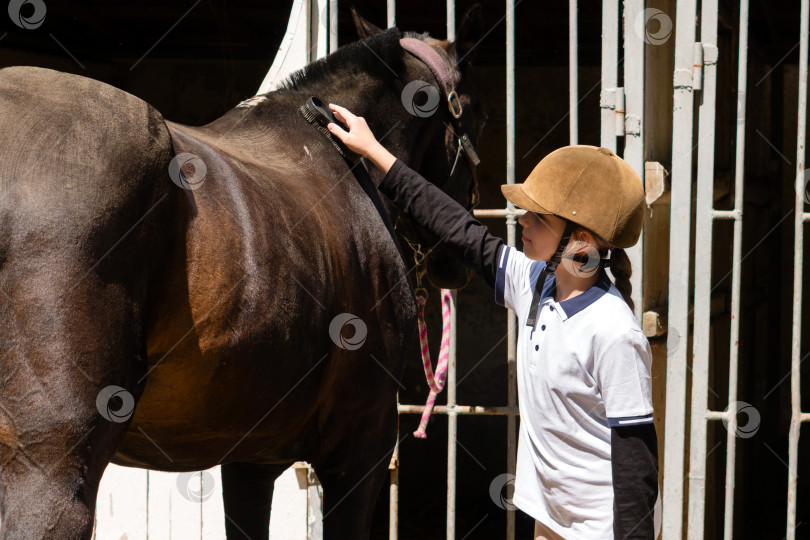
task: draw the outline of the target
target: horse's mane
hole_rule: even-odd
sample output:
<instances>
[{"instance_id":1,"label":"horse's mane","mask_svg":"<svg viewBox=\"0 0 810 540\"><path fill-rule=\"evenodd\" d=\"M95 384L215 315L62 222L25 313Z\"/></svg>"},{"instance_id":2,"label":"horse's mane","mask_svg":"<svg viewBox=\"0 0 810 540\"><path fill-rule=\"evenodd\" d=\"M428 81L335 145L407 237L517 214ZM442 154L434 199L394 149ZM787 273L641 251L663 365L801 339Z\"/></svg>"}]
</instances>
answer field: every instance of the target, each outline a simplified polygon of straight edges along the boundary
<instances>
[{"instance_id":1,"label":"horse's mane","mask_svg":"<svg viewBox=\"0 0 810 540\"><path fill-rule=\"evenodd\" d=\"M292 73L279 84L278 89L297 90L310 85L345 77L347 73L354 75L361 73L388 78L392 76L391 72L400 73L403 61L399 41L401 37L412 37L424 40L428 35L414 32L402 32L395 26L368 38L341 47L331 54L312 63Z\"/></svg>"}]
</instances>

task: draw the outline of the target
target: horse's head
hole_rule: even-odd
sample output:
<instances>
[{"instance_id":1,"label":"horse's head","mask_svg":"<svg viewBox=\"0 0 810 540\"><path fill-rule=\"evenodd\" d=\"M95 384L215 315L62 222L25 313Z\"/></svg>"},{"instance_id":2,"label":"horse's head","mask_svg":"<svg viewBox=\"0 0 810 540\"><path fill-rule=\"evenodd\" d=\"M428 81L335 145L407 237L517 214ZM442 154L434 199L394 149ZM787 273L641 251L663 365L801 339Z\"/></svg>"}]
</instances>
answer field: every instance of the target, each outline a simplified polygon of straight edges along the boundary
<instances>
[{"instance_id":1,"label":"horse's head","mask_svg":"<svg viewBox=\"0 0 810 540\"><path fill-rule=\"evenodd\" d=\"M475 168L478 162L476 146L487 117L467 76L475 47L481 37L482 19L480 6L476 5L465 14L454 42L434 39L425 34L404 33L401 41L403 61L393 64L404 71L397 74L395 85L401 96L401 104L408 114L392 113L392 117L404 118L402 146L409 160L408 164L470 211L479 201ZM407 214L401 213L396 226L406 251L419 244L423 253L430 251L426 261L427 277L435 287L458 289L467 285L471 271L437 238L419 226ZM382 31L352 11L360 38L367 38Z\"/></svg>"}]
</instances>

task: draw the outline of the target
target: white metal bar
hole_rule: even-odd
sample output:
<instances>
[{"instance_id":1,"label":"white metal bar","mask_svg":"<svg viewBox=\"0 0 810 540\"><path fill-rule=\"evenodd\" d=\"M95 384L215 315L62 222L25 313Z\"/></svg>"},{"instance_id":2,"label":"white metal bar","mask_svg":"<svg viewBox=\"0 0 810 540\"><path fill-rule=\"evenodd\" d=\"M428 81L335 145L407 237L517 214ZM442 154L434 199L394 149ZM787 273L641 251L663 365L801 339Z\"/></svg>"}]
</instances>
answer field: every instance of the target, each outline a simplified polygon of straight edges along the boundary
<instances>
[{"instance_id":1,"label":"white metal bar","mask_svg":"<svg viewBox=\"0 0 810 540\"><path fill-rule=\"evenodd\" d=\"M455 0L447 0L446 6L447 30L447 40L453 42L456 38L456 27L455 4Z\"/></svg>"},{"instance_id":2,"label":"white metal bar","mask_svg":"<svg viewBox=\"0 0 810 540\"><path fill-rule=\"evenodd\" d=\"M338 49L338 0L330 0L329 7L329 12L328 16L329 20L329 40L328 55Z\"/></svg>"},{"instance_id":3,"label":"white metal bar","mask_svg":"<svg viewBox=\"0 0 810 540\"><path fill-rule=\"evenodd\" d=\"M390 472L389 501L389 540L398 540L398 525L399 481L399 434L398 432L393 456L392 457L392 466ZM397 392L397 401L399 400L399 396Z\"/></svg>"},{"instance_id":4,"label":"white metal bar","mask_svg":"<svg viewBox=\"0 0 810 540\"><path fill-rule=\"evenodd\" d=\"M693 46L693 88L695 91L699 91L703 89L703 58L704 52L703 47L703 43L697 42ZM701 35L703 35L702 28L701 30ZM703 21L702 16L700 21ZM703 8L702 3L701 6Z\"/></svg>"},{"instance_id":5,"label":"white metal bar","mask_svg":"<svg viewBox=\"0 0 810 540\"><path fill-rule=\"evenodd\" d=\"M390 28L396 26L396 0L387 0L387 27Z\"/></svg>"},{"instance_id":6,"label":"white metal bar","mask_svg":"<svg viewBox=\"0 0 810 540\"><path fill-rule=\"evenodd\" d=\"M804 418L801 411L801 394L800 363L802 316L801 306L802 302L803 246L804 232L803 225L807 215L803 212L805 188L804 182L806 131L808 59L808 25L810 0L801 0L799 74L797 136L797 159L795 185L794 259L793 308L791 356L791 422L789 434L789 447L786 540L795 540L798 450L801 422Z\"/></svg>"},{"instance_id":7,"label":"white metal bar","mask_svg":"<svg viewBox=\"0 0 810 540\"><path fill-rule=\"evenodd\" d=\"M718 0L702 0L701 27L701 49L703 89L700 95L699 108L695 254L694 323L692 380L691 426L689 460L689 494L687 535L690 540L702 540L704 536L707 435L707 420L726 420L728 413L708 411L711 275L713 220L724 213L713 211L715 130L716 102Z\"/></svg>"},{"instance_id":8,"label":"white metal bar","mask_svg":"<svg viewBox=\"0 0 810 540\"><path fill-rule=\"evenodd\" d=\"M507 139L506 152L506 179L509 184L515 184L515 31L514 18L515 0L506 0L506 135ZM517 407L517 381L516 358L517 322L515 312L509 309L507 319L508 407L513 408ZM507 474L515 475L516 470L517 427L515 415L510 415L507 420ZM514 247L516 239L515 207L511 201L507 201L507 245ZM507 510L507 540L515 540L515 510ZM511 500L514 485L510 482L506 487L506 496Z\"/></svg>"},{"instance_id":9,"label":"white metal bar","mask_svg":"<svg viewBox=\"0 0 810 540\"><path fill-rule=\"evenodd\" d=\"M625 96L623 87L619 87L615 89L614 127L615 131L614 133L615 137L621 137L625 136Z\"/></svg>"},{"instance_id":10,"label":"white metal bar","mask_svg":"<svg viewBox=\"0 0 810 540\"><path fill-rule=\"evenodd\" d=\"M625 145L623 157L636 172L643 183L645 178L644 133L645 42L642 36L633 31L635 21L644 15L644 0L625 0L623 12L624 28L624 72L625 124ZM642 287L643 281L643 256L644 234L643 229L637 244L626 251L633 269L630 280L632 290L631 295L635 307L634 311L638 322L642 321L643 303Z\"/></svg>"},{"instance_id":11,"label":"white metal bar","mask_svg":"<svg viewBox=\"0 0 810 540\"><path fill-rule=\"evenodd\" d=\"M742 219L742 213L735 209L731 210L711 210L711 216L715 219Z\"/></svg>"},{"instance_id":12,"label":"white metal bar","mask_svg":"<svg viewBox=\"0 0 810 540\"><path fill-rule=\"evenodd\" d=\"M706 411L704 416L706 420L717 420L726 421L729 416L729 411ZM731 411L733 413L737 411ZM690 482L690 488L691 486L691 480Z\"/></svg>"},{"instance_id":13,"label":"white metal bar","mask_svg":"<svg viewBox=\"0 0 810 540\"><path fill-rule=\"evenodd\" d=\"M447 381L448 446L447 467L447 540L455 540L456 494L457 436L458 419L455 411L456 399L456 357L457 345L456 320L457 293L454 289L451 294L450 313L450 336Z\"/></svg>"},{"instance_id":14,"label":"white metal bar","mask_svg":"<svg viewBox=\"0 0 810 540\"><path fill-rule=\"evenodd\" d=\"M398 519L399 515L398 511L399 495L399 442L397 441L392 459L393 465L390 472L389 501L389 540L398 540ZM395 0L387 0L387 27L390 28L396 26L396 20L395 15L396 11ZM397 393L397 403L399 400Z\"/></svg>"},{"instance_id":15,"label":"white metal bar","mask_svg":"<svg viewBox=\"0 0 810 540\"><path fill-rule=\"evenodd\" d=\"M734 210L743 215L743 199L746 113L745 93L747 81L748 17L748 0L740 0L740 11L737 90L738 94L736 148ZM730 355L728 389L728 411L736 411L737 402L740 302L743 219L735 219L733 225L731 305L730 338ZM733 531L733 512L735 477L737 414L729 414L727 425L727 446L724 521L724 538L731 540Z\"/></svg>"},{"instance_id":16,"label":"white metal bar","mask_svg":"<svg viewBox=\"0 0 810 540\"><path fill-rule=\"evenodd\" d=\"M308 48L309 58L307 62L308 63L327 56L329 52L331 40L331 21L329 16L330 4L337 0L309 0L309 25L308 32L310 42Z\"/></svg>"},{"instance_id":17,"label":"white metal bar","mask_svg":"<svg viewBox=\"0 0 810 540\"><path fill-rule=\"evenodd\" d=\"M515 75L515 63L514 52L515 48L514 35L514 0L506 0L506 122L507 126L506 135L506 180L508 184L515 184ZM511 201L507 201L507 213L516 213L517 211Z\"/></svg>"},{"instance_id":18,"label":"white metal bar","mask_svg":"<svg viewBox=\"0 0 810 540\"><path fill-rule=\"evenodd\" d=\"M692 53L695 36L696 0L682 0L677 3L673 109L673 128L669 270L669 304L668 311L669 331L679 333L678 339L667 339L668 345L687 343L688 334L689 264L683 264L690 256L691 186L694 99L691 83L693 63ZM666 399L664 449L663 540L681 540L683 530L684 474L686 383L687 350L684 345L667 352Z\"/></svg>"},{"instance_id":19,"label":"white metal bar","mask_svg":"<svg viewBox=\"0 0 810 540\"><path fill-rule=\"evenodd\" d=\"M450 336L447 378L448 437L447 473L447 503L446 526L447 540L455 540L456 528L457 445L458 418L454 409L457 403L456 384L457 379L456 362L457 316L456 312L457 300L457 293L454 289L451 294L450 313ZM448 41L454 41L456 35L455 12L455 0L447 0L447 37Z\"/></svg>"},{"instance_id":20,"label":"white metal bar","mask_svg":"<svg viewBox=\"0 0 810 540\"><path fill-rule=\"evenodd\" d=\"M570 145L578 145L578 40L577 7L577 0L569 0L569 117Z\"/></svg>"},{"instance_id":21,"label":"white metal bar","mask_svg":"<svg viewBox=\"0 0 810 540\"><path fill-rule=\"evenodd\" d=\"M601 93L600 103L601 113L601 125L600 145L610 149L615 152L617 148L615 132L615 93L617 85L618 57L618 36L619 26L618 19L619 9L618 0L603 0L602 5L602 32Z\"/></svg>"},{"instance_id":22,"label":"white metal bar","mask_svg":"<svg viewBox=\"0 0 810 540\"><path fill-rule=\"evenodd\" d=\"M433 414L448 414L452 411L455 414L459 415L463 414L476 415L509 415L518 413L518 407L505 407L499 406L493 407L456 405L452 407L441 405L435 405L433 409ZM424 410L424 405L416 405L398 404L398 412L401 414L416 414L421 415Z\"/></svg>"},{"instance_id":23,"label":"white metal bar","mask_svg":"<svg viewBox=\"0 0 810 540\"><path fill-rule=\"evenodd\" d=\"M513 215L518 217L524 215L527 211L523 209L515 209L511 212L508 208L506 209L475 209L473 213L474 217L490 218L499 217L505 217L507 218Z\"/></svg>"}]
</instances>

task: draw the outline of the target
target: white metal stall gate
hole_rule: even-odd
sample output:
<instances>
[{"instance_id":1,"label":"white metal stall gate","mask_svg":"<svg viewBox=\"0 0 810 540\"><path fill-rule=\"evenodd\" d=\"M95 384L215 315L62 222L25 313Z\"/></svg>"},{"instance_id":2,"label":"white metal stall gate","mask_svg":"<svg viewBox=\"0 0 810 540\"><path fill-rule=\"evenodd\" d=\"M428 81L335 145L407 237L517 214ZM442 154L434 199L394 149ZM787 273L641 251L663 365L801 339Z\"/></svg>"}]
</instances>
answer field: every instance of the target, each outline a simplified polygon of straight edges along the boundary
<instances>
[{"instance_id":1,"label":"white metal stall gate","mask_svg":"<svg viewBox=\"0 0 810 540\"><path fill-rule=\"evenodd\" d=\"M677 347L668 352L666 396L663 536L665 540L683 538L684 488L688 483L687 537L691 539L704 538L706 495L707 422L721 420L726 426L725 488L723 520L725 540L733 538L736 441L738 435L738 414L749 405L737 400L738 373L742 248L744 160L745 152L749 6L747 0L740 0L738 25L736 130L733 195L734 209L714 210L716 107L718 50L718 0L701 0L699 17L696 0L679 0L677 4L674 85L669 287L669 331L679 332L678 339L667 341ZM810 414L801 412L800 389L800 356L803 241L804 224L810 220L810 213L804 211L806 188L805 158L808 45L808 0L802 0L801 11L794 225L795 229L792 318L791 369L791 415L789 449L786 538L793 540L796 534L796 507L798 442L801 423L810 420ZM730 342L728 373L728 404L724 411L708 410L710 339L710 313L713 227L716 220L731 220L733 224ZM689 266L682 263L689 258L693 157L695 147L697 151L697 184L695 216L694 291L694 312L689 311ZM687 348L677 346L678 340L686 340L690 314L694 322L692 356L691 411L686 404L687 368ZM689 471L684 475L686 414L690 410ZM697 99L698 125L694 126L694 106ZM700 41L695 42L697 25L700 29Z\"/></svg>"}]
</instances>

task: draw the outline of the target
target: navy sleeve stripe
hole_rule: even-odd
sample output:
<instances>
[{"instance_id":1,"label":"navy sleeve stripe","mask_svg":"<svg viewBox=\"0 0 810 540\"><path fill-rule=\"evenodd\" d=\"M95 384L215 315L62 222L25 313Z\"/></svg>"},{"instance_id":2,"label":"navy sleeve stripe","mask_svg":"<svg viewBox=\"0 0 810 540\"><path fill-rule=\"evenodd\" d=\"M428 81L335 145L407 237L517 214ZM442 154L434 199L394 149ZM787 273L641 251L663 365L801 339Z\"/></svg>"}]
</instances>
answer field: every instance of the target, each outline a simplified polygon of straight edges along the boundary
<instances>
[{"instance_id":1,"label":"navy sleeve stripe","mask_svg":"<svg viewBox=\"0 0 810 540\"><path fill-rule=\"evenodd\" d=\"M510 248L503 244L498 259L498 265L494 290L495 290L495 302L502 306L506 303L504 302L506 269L510 252Z\"/></svg>"},{"instance_id":2,"label":"navy sleeve stripe","mask_svg":"<svg viewBox=\"0 0 810 540\"><path fill-rule=\"evenodd\" d=\"M637 425L642 424L653 423L654 419L652 413L646 415L625 417L619 418L608 418L608 425L612 428L622 426Z\"/></svg>"}]
</instances>

